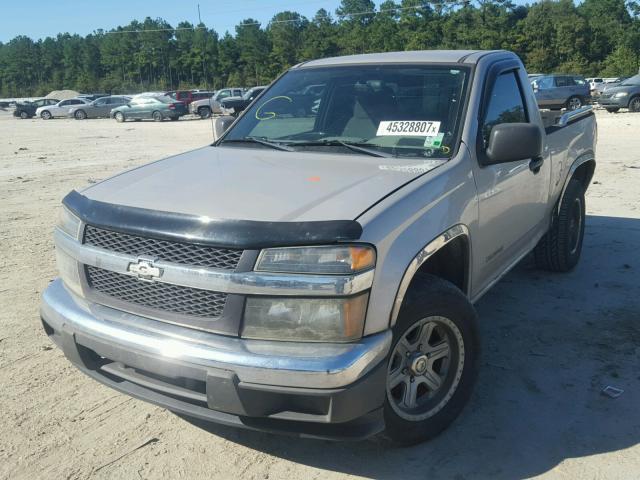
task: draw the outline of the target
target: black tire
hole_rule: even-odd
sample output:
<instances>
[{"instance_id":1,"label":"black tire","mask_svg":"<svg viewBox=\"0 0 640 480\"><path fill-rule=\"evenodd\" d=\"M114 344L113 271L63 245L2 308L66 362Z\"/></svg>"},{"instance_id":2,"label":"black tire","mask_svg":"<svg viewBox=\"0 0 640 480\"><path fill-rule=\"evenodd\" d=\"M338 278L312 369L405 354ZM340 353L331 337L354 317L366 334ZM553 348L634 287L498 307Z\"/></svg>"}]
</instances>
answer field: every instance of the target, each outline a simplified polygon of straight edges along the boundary
<instances>
[{"instance_id":1,"label":"black tire","mask_svg":"<svg viewBox=\"0 0 640 480\"><path fill-rule=\"evenodd\" d=\"M578 96L571 96L567 101L565 105L568 110L575 110L583 106L584 102L582 98Z\"/></svg>"},{"instance_id":2,"label":"black tire","mask_svg":"<svg viewBox=\"0 0 640 480\"><path fill-rule=\"evenodd\" d=\"M560 204L558 215L553 217L550 229L540 241L534 250L535 264L542 269L557 272L567 272L573 269L578 263L582 248L585 224L585 208L584 189L582 183L576 179L571 179Z\"/></svg>"},{"instance_id":3,"label":"black tire","mask_svg":"<svg viewBox=\"0 0 640 480\"><path fill-rule=\"evenodd\" d=\"M629 106L628 107L630 112L634 112L635 113L640 112L640 96L636 96L632 98L631 98L629 102Z\"/></svg>"},{"instance_id":4,"label":"black tire","mask_svg":"<svg viewBox=\"0 0 640 480\"><path fill-rule=\"evenodd\" d=\"M162 113L159 111L155 111L152 113L152 117L155 122L159 122L163 121L164 118Z\"/></svg>"},{"instance_id":5,"label":"black tire","mask_svg":"<svg viewBox=\"0 0 640 480\"><path fill-rule=\"evenodd\" d=\"M125 120L125 115L121 112L115 112L114 116L115 120L119 123L123 123Z\"/></svg>"},{"instance_id":6,"label":"black tire","mask_svg":"<svg viewBox=\"0 0 640 480\"><path fill-rule=\"evenodd\" d=\"M479 362L479 343L476 312L466 296L451 283L434 276L425 274L415 277L402 305L397 322L393 329L393 339L391 352L387 361L387 376L384 409L385 430L383 435L399 445L411 445L431 439L447 428L458 416L470 398L477 374ZM429 350L447 342L447 355L442 357L439 366L440 372L435 372L441 386L431 391L425 379L436 371L436 364L440 359L430 360ZM405 398L408 388L415 388L417 406L408 410L399 397ZM409 361L418 362L422 357L431 362L421 375L413 371L414 366L406 365ZM420 337L429 323L434 325L427 337ZM435 347L430 343L435 332L441 341ZM418 350L409 354L406 345L417 345ZM409 341L415 330L425 326L413 341ZM394 385L398 371L403 375L404 380ZM426 339L427 347L422 346Z\"/></svg>"},{"instance_id":7,"label":"black tire","mask_svg":"<svg viewBox=\"0 0 640 480\"><path fill-rule=\"evenodd\" d=\"M618 107L609 107L605 109L607 110L606 111L610 113L616 113L621 109Z\"/></svg>"},{"instance_id":8,"label":"black tire","mask_svg":"<svg viewBox=\"0 0 640 480\"><path fill-rule=\"evenodd\" d=\"M40 115L43 120L48 120L52 118L52 117L51 113L47 110L43 110Z\"/></svg>"},{"instance_id":9,"label":"black tire","mask_svg":"<svg viewBox=\"0 0 640 480\"><path fill-rule=\"evenodd\" d=\"M22 120L27 119L29 118L29 114L25 111L21 111L19 115Z\"/></svg>"},{"instance_id":10,"label":"black tire","mask_svg":"<svg viewBox=\"0 0 640 480\"><path fill-rule=\"evenodd\" d=\"M198 109L198 113L201 119L207 119L211 117L211 113L212 113L210 108L205 106L206 107L199 107Z\"/></svg>"},{"instance_id":11,"label":"black tire","mask_svg":"<svg viewBox=\"0 0 640 480\"><path fill-rule=\"evenodd\" d=\"M87 115L85 111L83 110L77 110L74 114L74 118L77 120L83 120L87 118Z\"/></svg>"},{"instance_id":12,"label":"black tire","mask_svg":"<svg viewBox=\"0 0 640 480\"><path fill-rule=\"evenodd\" d=\"M178 121L179 119L179 117L170 117L170 120L173 121Z\"/></svg>"}]
</instances>

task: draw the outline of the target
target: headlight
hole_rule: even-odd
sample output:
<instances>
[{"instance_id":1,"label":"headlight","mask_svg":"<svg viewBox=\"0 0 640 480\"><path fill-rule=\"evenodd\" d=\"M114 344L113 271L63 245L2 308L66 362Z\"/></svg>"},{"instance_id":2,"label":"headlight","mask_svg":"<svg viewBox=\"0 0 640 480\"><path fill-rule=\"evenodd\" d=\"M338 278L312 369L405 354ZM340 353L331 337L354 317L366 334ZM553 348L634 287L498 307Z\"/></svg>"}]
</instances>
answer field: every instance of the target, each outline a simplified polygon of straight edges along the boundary
<instances>
[{"instance_id":1,"label":"headlight","mask_svg":"<svg viewBox=\"0 0 640 480\"><path fill-rule=\"evenodd\" d=\"M615 93L614 96L616 98L620 98L628 96L628 92L617 92L619 93Z\"/></svg>"},{"instance_id":2,"label":"headlight","mask_svg":"<svg viewBox=\"0 0 640 480\"><path fill-rule=\"evenodd\" d=\"M60 215L58 226L60 229L75 239L79 239L79 231L81 222L79 218L73 214L70 210L63 206Z\"/></svg>"},{"instance_id":3,"label":"headlight","mask_svg":"<svg viewBox=\"0 0 640 480\"><path fill-rule=\"evenodd\" d=\"M266 249L261 252L255 270L262 271L289 273L334 274L350 274L369 269L375 266L376 258L375 250L371 246L359 245L345 245L340 246L293 247Z\"/></svg>"},{"instance_id":4,"label":"headlight","mask_svg":"<svg viewBox=\"0 0 640 480\"><path fill-rule=\"evenodd\" d=\"M362 336L365 316L368 300L368 292L354 297L346 298L297 298L249 297L246 301L242 337L267 340L292 340L316 342L346 342L358 339Z\"/></svg>"}]
</instances>

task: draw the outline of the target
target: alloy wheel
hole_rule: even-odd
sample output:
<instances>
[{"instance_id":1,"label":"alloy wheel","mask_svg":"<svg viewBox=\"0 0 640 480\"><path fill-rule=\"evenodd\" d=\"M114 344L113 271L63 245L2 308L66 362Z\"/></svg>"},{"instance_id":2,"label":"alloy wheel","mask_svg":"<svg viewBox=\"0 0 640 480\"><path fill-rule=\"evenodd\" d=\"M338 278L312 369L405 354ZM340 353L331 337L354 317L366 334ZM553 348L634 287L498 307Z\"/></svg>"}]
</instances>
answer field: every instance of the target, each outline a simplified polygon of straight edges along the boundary
<instances>
[{"instance_id":1,"label":"alloy wheel","mask_svg":"<svg viewBox=\"0 0 640 480\"><path fill-rule=\"evenodd\" d=\"M577 97L573 97L569 100L569 104L568 106L570 110L575 110L581 107L582 105L582 101Z\"/></svg>"},{"instance_id":2,"label":"alloy wheel","mask_svg":"<svg viewBox=\"0 0 640 480\"><path fill-rule=\"evenodd\" d=\"M387 398L395 413L406 420L421 421L438 413L452 397L461 379L465 359L464 344L460 330L449 318L434 316L421 319L406 330L396 344L389 360L387 375Z\"/></svg>"}]
</instances>

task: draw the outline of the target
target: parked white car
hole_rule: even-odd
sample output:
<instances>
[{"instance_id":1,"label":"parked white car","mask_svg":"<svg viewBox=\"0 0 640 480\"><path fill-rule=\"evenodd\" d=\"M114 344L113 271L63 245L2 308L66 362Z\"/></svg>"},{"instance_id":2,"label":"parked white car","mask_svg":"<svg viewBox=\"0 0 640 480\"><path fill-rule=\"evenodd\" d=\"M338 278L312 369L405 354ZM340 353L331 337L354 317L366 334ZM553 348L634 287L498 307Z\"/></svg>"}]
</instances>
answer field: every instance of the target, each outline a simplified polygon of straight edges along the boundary
<instances>
[{"instance_id":1,"label":"parked white car","mask_svg":"<svg viewBox=\"0 0 640 480\"><path fill-rule=\"evenodd\" d=\"M80 98L73 98L71 99L63 100L54 105L39 107L36 111L35 115L40 117L44 120L46 120L57 117L67 117L70 109L75 106L83 105L87 105L91 103L91 101Z\"/></svg>"}]
</instances>

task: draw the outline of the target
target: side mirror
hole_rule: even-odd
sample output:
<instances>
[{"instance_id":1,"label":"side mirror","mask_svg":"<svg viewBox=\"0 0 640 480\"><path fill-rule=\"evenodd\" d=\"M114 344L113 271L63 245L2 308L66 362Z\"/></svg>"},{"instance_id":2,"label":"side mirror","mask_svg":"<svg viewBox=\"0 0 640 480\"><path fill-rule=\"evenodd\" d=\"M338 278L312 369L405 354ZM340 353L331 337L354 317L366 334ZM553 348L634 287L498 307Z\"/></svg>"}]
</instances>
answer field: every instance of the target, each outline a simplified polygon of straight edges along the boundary
<instances>
[{"instance_id":1,"label":"side mirror","mask_svg":"<svg viewBox=\"0 0 640 480\"><path fill-rule=\"evenodd\" d=\"M487 164L497 164L540 157L542 154L542 135L540 129L537 125L526 123L504 123L493 126L489 138L486 154Z\"/></svg>"},{"instance_id":2,"label":"side mirror","mask_svg":"<svg viewBox=\"0 0 640 480\"><path fill-rule=\"evenodd\" d=\"M236 119L235 117L228 115L224 115L226 116L221 116L216 118L214 122L214 140L218 140Z\"/></svg>"}]
</instances>

